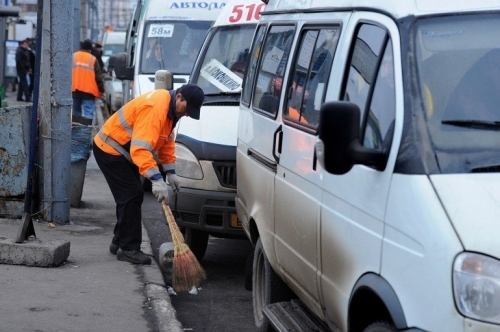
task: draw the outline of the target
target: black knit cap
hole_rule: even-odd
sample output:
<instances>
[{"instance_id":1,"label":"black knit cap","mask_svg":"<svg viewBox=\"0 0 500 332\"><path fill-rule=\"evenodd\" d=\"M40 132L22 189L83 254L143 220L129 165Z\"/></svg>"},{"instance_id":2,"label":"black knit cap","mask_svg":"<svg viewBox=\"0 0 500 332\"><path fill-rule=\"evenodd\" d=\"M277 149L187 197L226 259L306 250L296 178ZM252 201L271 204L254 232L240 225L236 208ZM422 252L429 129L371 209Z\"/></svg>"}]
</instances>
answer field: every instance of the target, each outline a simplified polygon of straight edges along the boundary
<instances>
[{"instance_id":1,"label":"black knit cap","mask_svg":"<svg viewBox=\"0 0 500 332\"><path fill-rule=\"evenodd\" d=\"M186 111L188 116L194 119L198 120L200 117L200 109L203 103L204 99L204 93L202 89L197 85L192 83L184 84L180 89L180 93L186 101L187 103Z\"/></svg>"},{"instance_id":2,"label":"black knit cap","mask_svg":"<svg viewBox=\"0 0 500 332\"><path fill-rule=\"evenodd\" d=\"M90 50L91 52L92 48L92 41L89 39L87 39L83 41L81 45L81 49L86 50Z\"/></svg>"}]
</instances>

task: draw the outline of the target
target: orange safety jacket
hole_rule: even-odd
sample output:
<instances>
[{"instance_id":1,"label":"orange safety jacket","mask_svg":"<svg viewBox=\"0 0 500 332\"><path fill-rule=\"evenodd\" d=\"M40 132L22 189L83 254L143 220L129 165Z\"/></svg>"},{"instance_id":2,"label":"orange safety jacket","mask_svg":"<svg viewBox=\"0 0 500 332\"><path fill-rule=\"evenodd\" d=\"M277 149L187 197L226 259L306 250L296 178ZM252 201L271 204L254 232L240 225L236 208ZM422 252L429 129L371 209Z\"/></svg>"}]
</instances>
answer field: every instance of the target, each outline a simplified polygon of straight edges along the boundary
<instances>
[{"instance_id":1,"label":"orange safety jacket","mask_svg":"<svg viewBox=\"0 0 500 332\"><path fill-rule=\"evenodd\" d=\"M169 91L160 89L142 95L128 102L108 119L94 138L94 144L106 153L113 155L121 155L139 167L139 171L142 176L149 178L160 173L157 163L152 154L156 152L161 163L164 171L175 170L175 137L173 133L174 121L174 116L168 117L170 106L171 96Z\"/></svg>"},{"instance_id":2,"label":"orange safety jacket","mask_svg":"<svg viewBox=\"0 0 500 332\"><path fill-rule=\"evenodd\" d=\"M95 56L91 55L91 53L79 50L73 54L72 82L72 92L75 92L77 90L94 95L97 99L101 97L101 92L100 92L96 81L95 68L95 64L97 60Z\"/></svg>"},{"instance_id":3,"label":"orange safety jacket","mask_svg":"<svg viewBox=\"0 0 500 332\"><path fill-rule=\"evenodd\" d=\"M299 120L299 122L303 123L308 124L308 121L303 117L301 117L299 112L294 108L290 106L288 109L288 113L286 116L293 118L295 120Z\"/></svg>"}]
</instances>

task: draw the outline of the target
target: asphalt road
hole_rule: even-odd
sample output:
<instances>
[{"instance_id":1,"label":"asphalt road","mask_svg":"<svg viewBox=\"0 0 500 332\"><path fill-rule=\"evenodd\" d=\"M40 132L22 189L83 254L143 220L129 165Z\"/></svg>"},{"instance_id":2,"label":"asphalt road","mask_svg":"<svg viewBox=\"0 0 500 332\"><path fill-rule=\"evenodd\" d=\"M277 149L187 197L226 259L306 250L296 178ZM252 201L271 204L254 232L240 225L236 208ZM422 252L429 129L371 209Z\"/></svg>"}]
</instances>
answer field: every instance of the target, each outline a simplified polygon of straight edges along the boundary
<instances>
[{"instance_id":1,"label":"asphalt road","mask_svg":"<svg viewBox=\"0 0 500 332\"><path fill-rule=\"evenodd\" d=\"M246 260L252 249L250 242L245 240L239 240L215 238L210 238L206 254L201 263L207 274L207 279L202 285L196 296L186 292L171 296L171 301L177 313L177 317L186 331L227 332L225 331L251 332L255 331L252 304L252 292L244 289L244 276ZM155 259L158 260L158 250L162 243L171 241L162 208L151 193L146 193L143 205L143 221L152 244Z\"/></svg>"}]
</instances>

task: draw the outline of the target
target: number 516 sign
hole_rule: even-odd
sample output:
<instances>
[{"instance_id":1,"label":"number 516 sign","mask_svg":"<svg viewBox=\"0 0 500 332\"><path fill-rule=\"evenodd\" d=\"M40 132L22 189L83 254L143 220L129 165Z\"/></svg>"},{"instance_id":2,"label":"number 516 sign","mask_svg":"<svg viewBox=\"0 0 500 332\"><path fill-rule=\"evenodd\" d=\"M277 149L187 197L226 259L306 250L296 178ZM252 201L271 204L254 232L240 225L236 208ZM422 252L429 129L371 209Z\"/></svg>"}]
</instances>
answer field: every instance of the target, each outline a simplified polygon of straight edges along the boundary
<instances>
[{"instance_id":1,"label":"number 516 sign","mask_svg":"<svg viewBox=\"0 0 500 332\"><path fill-rule=\"evenodd\" d=\"M255 22L259 20L261 11L265 5L264 3L257 4L248 4L247 5L243 4L233 6L232 10L228 19L229 23L240 23Z\"/></svg>"}]
</instances>

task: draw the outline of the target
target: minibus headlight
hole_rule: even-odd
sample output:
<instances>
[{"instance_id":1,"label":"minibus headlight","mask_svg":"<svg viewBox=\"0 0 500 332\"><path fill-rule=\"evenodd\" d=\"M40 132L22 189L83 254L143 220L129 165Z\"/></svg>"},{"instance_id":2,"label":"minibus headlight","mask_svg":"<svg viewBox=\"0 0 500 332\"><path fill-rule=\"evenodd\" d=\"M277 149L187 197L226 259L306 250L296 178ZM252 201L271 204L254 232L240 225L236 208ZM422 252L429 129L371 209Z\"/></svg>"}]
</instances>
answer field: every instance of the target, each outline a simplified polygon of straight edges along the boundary
<instances>
[{"instance_id":1,"label":"minibus headlight","mask_svg":"<svg viewBox=\"0 0 500 332\"><path fill-rule=\"evenodd\" d=\"M201 180L203 177L203 173L200 165L195 155L185 146L181 144L176 143L176 173L178 176L192 179L197 180Z\"/></svg>"},{"instance_id":2,"label":"minibus headlight","mask_svg":"<svg viewBox=\"0 0 500 332\"><path fill-rule=\"evenodd\" d=\"M456 257L453 268L453 285L455 301L457 307L461 314L470 318L492 323L500 324L500 261L487 256L474 253L462 253Z\"/></svg>"}]
</instances>

